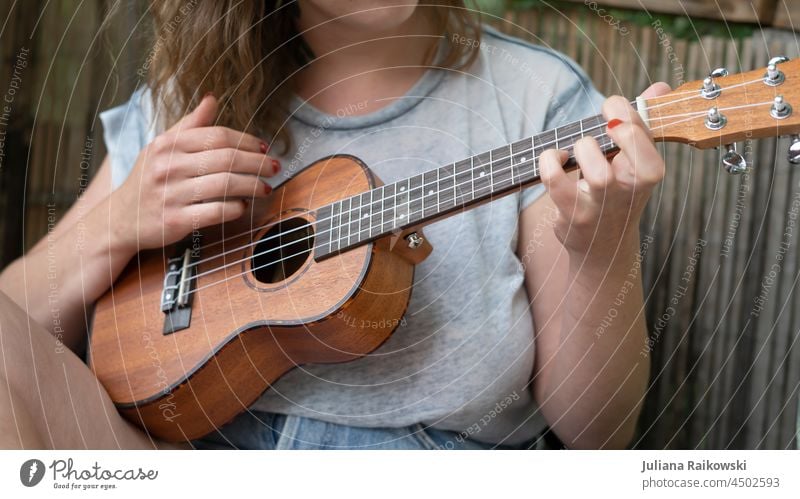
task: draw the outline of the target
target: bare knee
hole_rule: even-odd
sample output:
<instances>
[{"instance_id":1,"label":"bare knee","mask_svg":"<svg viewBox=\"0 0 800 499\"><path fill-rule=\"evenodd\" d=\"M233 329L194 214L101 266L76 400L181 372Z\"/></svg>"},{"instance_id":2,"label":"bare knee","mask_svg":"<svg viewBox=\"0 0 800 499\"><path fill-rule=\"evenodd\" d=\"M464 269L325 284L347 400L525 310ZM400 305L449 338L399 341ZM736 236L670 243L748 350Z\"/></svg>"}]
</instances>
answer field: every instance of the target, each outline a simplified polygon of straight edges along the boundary
<instances>
[{"instance_id":1,"label":"bare knee","mask_svg":"<svg viewBox=\"0 0 800 499\"><path fill-rule=\"evenodd\" d=\"M36 430L31 414L21 398L15 394L4 376L0 372L0 449L42 449L46 447L43 440Z\"/></svg>"}]
</instances>

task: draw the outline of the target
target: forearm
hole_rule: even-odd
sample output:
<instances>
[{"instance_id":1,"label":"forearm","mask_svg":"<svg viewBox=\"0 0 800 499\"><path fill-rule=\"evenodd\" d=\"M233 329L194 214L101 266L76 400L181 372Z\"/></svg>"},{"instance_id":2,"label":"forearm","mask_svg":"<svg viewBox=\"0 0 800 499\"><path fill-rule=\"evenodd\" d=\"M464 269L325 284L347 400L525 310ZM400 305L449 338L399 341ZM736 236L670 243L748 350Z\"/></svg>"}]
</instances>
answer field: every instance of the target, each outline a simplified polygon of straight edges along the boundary
<instances>
[{"instance_id":1,"label":"forearm","mask_svg":"<svg viewBox=\"0 0 800 499\"><path fill-rule=\"evenodd\" d=\"M646 348L646 324L644 318L639 256L638 230L631 230L614 256L570 254L565 297L561 317L559 345L548 364L543 409L558 433L572 439L567 445L577 447L620 447L626 445L633 434L649 378L650 360Z\"/></svg>"},{"instance_id":2,"label":"forearm","mask_svg":"<svg viewBox=\"0 0 800 499\"><path fill-rule=\"evenodd\" d=\"M109 211L110 202L108 198L78 218L78 222L56 235L48 235L31 252L15 261L0 274L0 289L26 311L32 319L47 329L68 347L74 350L79 349L85 336L86 316L89 307L107 290L133 254L110 222Z\"/></svg>"}]
</instances>

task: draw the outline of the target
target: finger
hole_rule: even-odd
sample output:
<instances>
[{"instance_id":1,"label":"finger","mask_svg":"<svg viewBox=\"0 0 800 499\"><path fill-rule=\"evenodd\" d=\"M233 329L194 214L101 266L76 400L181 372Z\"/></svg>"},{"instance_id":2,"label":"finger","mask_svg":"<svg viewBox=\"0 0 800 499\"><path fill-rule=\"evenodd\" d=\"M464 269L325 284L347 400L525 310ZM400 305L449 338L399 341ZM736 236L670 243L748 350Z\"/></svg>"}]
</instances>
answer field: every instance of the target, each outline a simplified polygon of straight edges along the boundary
<instances>
[{"instance_id":1,"label":"finger","mask_svg":"<svg viewBox=\"0 0 800 499\"><path fill-rule=\"evenodd\" d=\"M236 198L250 199L267 197L272 191L271 186L264 181L255 176L251 175L224 173L215 173L194 178L182 184L181 188L183 199L193 203Z\"/></svg>"},{"instance_id":2,"label":"finger","mask_svg":"<svg viewBox=\"0 0 800 499\"><path fill-rule=\"evenodd\" d=\"M615 176L617 186L623 190L631 190L635 189L636 179L636 170L634 165L625 154L617 154L610 163Z\"/></svg>"},{"instance_id":3,"label":"finger","mask_svg":"<svg viewBox=\"0 0 800 499\"><path fill-rule=\"evenodd\" d=\"M180 160L184 174L188 177L225 172L238 173L269 177L276 175L282 169L279 160L260 153L253 153L231 148L216 149L185 155Z\"/></svg>"},{"instance_id":4,"label":"finger","mask_svg":"<svg viewBox=\"0 0 800 499\"><path fill-rule=\"evenodd\" d=\"M213 124L216 118L218 107L217 99L210 93L204 96L196 108L187 114L171 127L166 132L177 132L200 127L209 126Z\"/></svg>"},{"instance_id":5,"label":"finger","mask_svg":"<svg viewBox=\"0 0 800 499\"><path fill-rule=\"evenodd\" d=\"M198 228L201 228L219 224L238 219L246 212L247 203L243 200L230 200L226 201L222 201L192 204L186 207L187 212L193 222L196 222Z\"/></svg>"},{"instance_id":6,"label":"finger","mask_svg":"<svg viewBox=\"0 0 800 499\"><path fill-rule=\"evenodd\" d=\"M603 104L603 115L612 127L614 122L623 122L634 123L643 127L646 126L638 112L633 107L627 99L620 96L611 96Z\"/></svg>"},{"instance_id":7,"label":"finger","mask_svg":"<svg viewBox=\"0 0 800 499\"><path fill-rule=\"evenodd\" d=\"M221 126L205 126L181 131L176 136L176 144L178 149L184 152L200 152L214 149L233 148L256 153L266 154L268 149L266 143L259 138L247 133Z\"/></svg>"},{"instance_id":8,"label":"finger","mask_svg":"<svg viewBox=\"0 0 800 499\"><path fill-rule=\"evenodd\" d=\"M552 149L544 152L539 156L539 161L540 177L554 203L560 207L573 206L577 195L575 182L569 178L563 168L564 163L568 160L568 152Z\"/></svg>"},{"instance_id":9,"label":"finger","mask_svg":"<svg viewBox=\"0 0 800 499\"><path fill-rule=\"evenodd\" d=\"M596 140L592 137L584 137L575 143L574 149L575 156L585 181L589 188L592 195L601 197L605 195L605 191L614 181L614 176L607 159Z\"/></svg>"},{"instance_id":10,"label":"finger","mask_svg":"<svg viewBox=\"0 0 800 499\"><path fill-rule=\"evenodd\" d=\"M619 155L624 155L628 163L628 168L632 167L634 172L636 185L647 186L653 185L662 179L664 175L664 162L649 134L643 127L630 123L623 123L608 130L608 134L620 149Z\"/></svg>"},{"instance_id":11,"label":"finger","mask_svg":"<svg viewBox=\"0 0 800 499\"><path fill-rule=\"evenodd\" d=\"M656 82L646 89L640 96L645 99L653 98L668 94L672 91L670 85L664 82Z\"/></svg>"}]
</instances>

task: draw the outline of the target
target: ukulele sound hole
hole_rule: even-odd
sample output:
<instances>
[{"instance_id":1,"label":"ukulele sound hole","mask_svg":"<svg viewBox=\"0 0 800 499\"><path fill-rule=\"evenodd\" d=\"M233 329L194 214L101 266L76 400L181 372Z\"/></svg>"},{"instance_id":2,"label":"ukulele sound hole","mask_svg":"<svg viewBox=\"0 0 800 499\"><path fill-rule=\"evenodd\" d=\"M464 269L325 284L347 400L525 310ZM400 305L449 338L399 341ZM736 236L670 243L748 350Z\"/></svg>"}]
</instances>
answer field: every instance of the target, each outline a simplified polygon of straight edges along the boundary
<instances>
[{"instance_id":1,"label":"ukulele sound hole","mask_svg":"<svg viewBox=\"0 0 800 499\"><path fill-rule=\"evenodd\" d=\"M314 234L310 223L306 220L298 217L287 219L276 224L264 235L255 247L252 259L252 272L257 280L264 283L277 283L286 279L298 271L306 260L313 248Z\"/></svg>"}]
</instances>

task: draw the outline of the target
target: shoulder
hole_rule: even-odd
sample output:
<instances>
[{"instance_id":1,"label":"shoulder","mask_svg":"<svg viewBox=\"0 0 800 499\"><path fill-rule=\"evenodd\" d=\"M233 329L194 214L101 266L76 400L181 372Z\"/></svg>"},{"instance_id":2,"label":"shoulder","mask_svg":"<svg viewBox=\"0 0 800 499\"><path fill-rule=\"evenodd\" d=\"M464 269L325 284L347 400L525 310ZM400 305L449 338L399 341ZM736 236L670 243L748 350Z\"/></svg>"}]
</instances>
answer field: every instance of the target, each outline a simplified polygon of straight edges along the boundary
<instances>
[{"instance_id":1,"label":"shoulder","mask_svg":"<svg viewBox=\"0 0 800 499\"><path fill-rule=\"evenodd\" d=\"M533 89L542 96L548 96L553 99L563 92L578 90L580 86L591 87L591 81L583 70L577 63L559 51L524 40L501 32L490 26L482 26L481 57L485 71L489 71L496 82L505 87L529 90Z\"/></svg>"}]
</instances>

